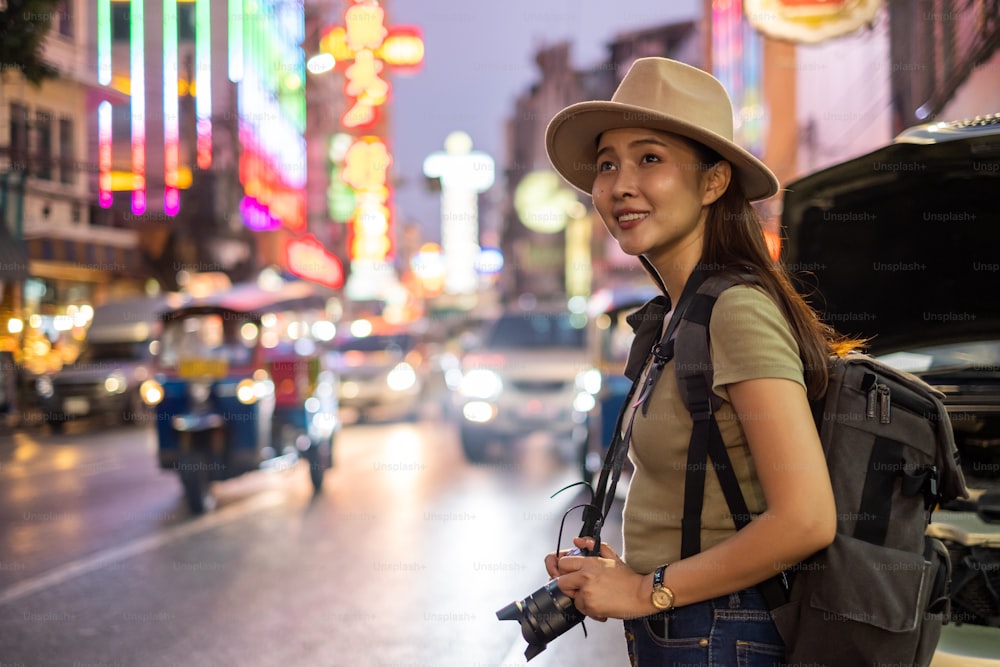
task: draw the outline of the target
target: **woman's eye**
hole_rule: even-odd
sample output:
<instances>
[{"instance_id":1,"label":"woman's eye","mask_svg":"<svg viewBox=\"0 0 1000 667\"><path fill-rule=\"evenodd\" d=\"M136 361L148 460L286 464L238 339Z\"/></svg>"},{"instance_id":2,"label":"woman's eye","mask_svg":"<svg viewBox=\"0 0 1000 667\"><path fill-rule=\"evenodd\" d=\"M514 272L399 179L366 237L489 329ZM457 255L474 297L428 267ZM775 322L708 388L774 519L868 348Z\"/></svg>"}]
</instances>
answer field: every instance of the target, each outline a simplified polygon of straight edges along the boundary
<instances>
[{"instance_id":1,"label":"woman's eye","mask_svg":"<svg viewBox=\"0 0 1000 667\"><path fill-rule=\"evenodd\" d=\"M643 162L661 162L659 156L652 154L645 154L642 159Z\"/></svg>"},{"instance_id":2,"label":"woman's eye","mask_svg":"<svg viewBox=\"0 0 1000 667\"><path fill-rule=\"evenodd\" d=\"M608 171L614 168L613 162L605 160L606 161L599 161L597 164L597 171L599 172Z\"/></svg>"}]
</instances>

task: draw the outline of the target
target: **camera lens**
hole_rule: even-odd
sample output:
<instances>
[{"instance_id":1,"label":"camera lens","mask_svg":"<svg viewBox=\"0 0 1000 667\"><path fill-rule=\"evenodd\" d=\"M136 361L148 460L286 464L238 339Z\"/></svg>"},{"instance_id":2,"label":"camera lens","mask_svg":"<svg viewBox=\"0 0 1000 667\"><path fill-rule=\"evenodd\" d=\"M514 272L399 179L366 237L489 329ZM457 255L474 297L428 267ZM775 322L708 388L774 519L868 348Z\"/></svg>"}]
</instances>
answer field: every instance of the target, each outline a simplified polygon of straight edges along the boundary
<instances>
[{"instance_id":1,"label":"camera lens","mask_svg":"<svg viewBox=\"0 0 1000 667\"><path fill-rule=\"evenodd\" d=\"M511 603L497 612L498 620L516 620L521 624L522 635L529 645L525 651L525 658L529 660L544 650L548 643L582 621L586 617L575 608L573 599L563 593L557 586L557 580L553 580L520 601Z\"/></svg>"}]
</instances>

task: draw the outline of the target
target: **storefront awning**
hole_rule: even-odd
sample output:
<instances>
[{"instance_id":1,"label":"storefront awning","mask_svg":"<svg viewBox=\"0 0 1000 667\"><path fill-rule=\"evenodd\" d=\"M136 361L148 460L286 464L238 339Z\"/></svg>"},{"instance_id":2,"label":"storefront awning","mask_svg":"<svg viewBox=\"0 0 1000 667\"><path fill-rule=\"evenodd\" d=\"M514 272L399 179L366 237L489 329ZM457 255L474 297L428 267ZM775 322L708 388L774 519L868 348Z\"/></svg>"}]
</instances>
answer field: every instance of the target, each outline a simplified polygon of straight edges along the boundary
<instances>
[{"instance_id":1,"label":"storefront awning","mask_svg":"<svg viewBox=\"0 0 1000 667\"><path fill-rule=\"evenodd\" d=\"M13 238L5 223L0 220L0 280L18 281L26 279L29 275L28 268L29 257L23 242Z\"/></svg>"}]
</instances>

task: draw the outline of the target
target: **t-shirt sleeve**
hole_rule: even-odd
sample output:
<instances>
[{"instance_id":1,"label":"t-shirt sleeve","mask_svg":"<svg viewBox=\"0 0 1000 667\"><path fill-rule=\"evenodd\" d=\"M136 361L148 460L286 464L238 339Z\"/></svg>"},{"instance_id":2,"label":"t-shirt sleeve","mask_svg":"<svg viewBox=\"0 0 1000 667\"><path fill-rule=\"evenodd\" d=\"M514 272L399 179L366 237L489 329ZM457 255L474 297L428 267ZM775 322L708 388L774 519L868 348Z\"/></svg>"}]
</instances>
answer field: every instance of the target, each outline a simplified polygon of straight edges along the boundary
<instances>
[{"instance_id":1,"label":"t-shirt sleeve","mask_svg":"<svg viewBox=\"0 0 1000 667\"><path fill-rule=\"evenodd\" d=\"M796 341L788 324L778 306L769 295L755 287L741 285L728 288L718 297L710 322L710 340L714 371L713 391L728 401L725 385L749 379L770 378L785 378L804 386L803 366Z\"/></svg>"}]
</instances>

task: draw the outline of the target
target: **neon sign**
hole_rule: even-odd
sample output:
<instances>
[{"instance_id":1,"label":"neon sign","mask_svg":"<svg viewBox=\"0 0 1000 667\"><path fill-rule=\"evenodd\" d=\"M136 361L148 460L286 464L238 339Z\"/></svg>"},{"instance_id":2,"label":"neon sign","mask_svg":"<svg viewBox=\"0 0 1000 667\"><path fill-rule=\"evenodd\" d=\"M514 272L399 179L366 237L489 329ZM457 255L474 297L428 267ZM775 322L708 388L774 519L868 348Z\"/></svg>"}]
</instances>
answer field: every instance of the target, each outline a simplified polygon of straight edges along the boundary
<instances>
[{"instance_id":1,"label":"neon sign","mask_svg":"<svg viewBox=\"0 0 1000 667\"><path fill-rule=\"evenodd\" d=\"M231 0L228 25L230 34L229 78L238 82L239 131L240 155L239 173L245 196L241 208L244 224L254 230L274 229L282 226L296 232L304 230L306 225L305 183L306 179L305 100L302 82L305 72L305 64L300 45L305 31L303 5L279 0ZM207 152L199 158L208 158L211 115L199 116L199 149ZM199 70L199 76L208 77L208 72ZM234 5L240 5L242 12L234 11ZM202 81L198 78L199 99Z\"/></svg>"},{"instance_id":2,"label":"neon sign","mask_svg":"<svg viewBox=\"0 0 1000 667\"><path fill-rule=\"evenodd\" d=\"M163 112L164 134L164 214L172 216L179 212L180 203L178 186L178 173L180 164L179 127L179 65L178 42L178 12L176 0L164 0L163 7Z\"/></svg>"},{"instance_id":3,"label":"neon sign","mask_svg":"<svg viewBox=\"0 0 1000 667\"><path fill-rule=\"evenodd\" d=\"M358 133L346 149L338 148L338 157L342 154L342 160L332 160L331 179L347 185L354 191L353 210L349 219L348 254L352 262L352 283L366 285L366 294L376 291L377 273L384 270L393 251L391 237L392 217L389 172L393 157L381 136L383 123L379 111L388 101L392 87L385 77L389 70L415 71L423 59L423 44L419 31L413 27L389 28L385 25L385 11L376 0L354 0L345 12L343 25L326 30L320 43L320 53L332 56L336 66L345 76L344 91L348 106L341 116L341 125L347 130ZM331 184L331 196L336 192L339 204L348 200Z\"/></svg>"},{"instance_id":4,"label":"neon sign","mask_svg":"<svg viewBox=\"0 0 1000 667\"><path fill-rule=\"evenodd\" d=\"M346 10L344 26L327 30L320 42L320 52L333 56L338 68L344 69L346 81L345 92L352 102L352 106L342 115L342 124L349 129L363 129L371 127L378 119L377 109L386 102L391 86L382 76L386 64L397 71L414 72L423 61L424 47L420 31L412 26L389 28L385 27L385 10L376 3L369 4L366 0L354 0L356 4Z\"/></svg>"},{"instance_id":5,"label":"neon sign","mask_svg":"<svg viewBox=\"0 0 1000 667\"><path fill-rule=\"evenodd\" d=\"M306 235L298 239L291 239L286 246L286 260L289 271L301 277L335 289L342 287L344 283L344 275L342 263L336 256L326 251L322 244L312 235Z\"/></svg>"},{"instance_id":6,"label":"neon sign","mask_svg":"<svg viewBox=\"0 0 1000 667\"><path fill-rule=\"evenodd\" d=\"M135 188L132 192L131 210L134 215L142 215L146 209L146 145L145 126L146 120L145 97L146 93L145 82L144 15L143 0L130 0L130 37L131 51L130 56L131 100L131 147L132 169L135 176Z\"/></svg>"},{"instance_id":7,"label":"neon sign","mask_svg":"<svg viewBox=\"0 0 1000 667\"><path fill-rule=\"evenodd\" d=\"M113 204L112 193L112 104L105 99L98 105L98 163L99 173L98 177L99 203L102 208L108 208Z\"/></svg>"},{"instance_id":8,"label":"neon sign","mask_svg":"<svg viewBox=\"0 0 1000 667\"><path fill-rule=\"evenodd\" d=\"M212 101L211 60L212 50L209 0L196 0L195 65L196 70L195 77L197 94L195 98L197 150L196 156L197 166L201 169L208 169L212 163Z\"/></svg>"}]
</instances>

